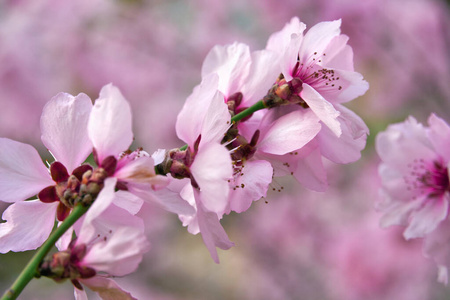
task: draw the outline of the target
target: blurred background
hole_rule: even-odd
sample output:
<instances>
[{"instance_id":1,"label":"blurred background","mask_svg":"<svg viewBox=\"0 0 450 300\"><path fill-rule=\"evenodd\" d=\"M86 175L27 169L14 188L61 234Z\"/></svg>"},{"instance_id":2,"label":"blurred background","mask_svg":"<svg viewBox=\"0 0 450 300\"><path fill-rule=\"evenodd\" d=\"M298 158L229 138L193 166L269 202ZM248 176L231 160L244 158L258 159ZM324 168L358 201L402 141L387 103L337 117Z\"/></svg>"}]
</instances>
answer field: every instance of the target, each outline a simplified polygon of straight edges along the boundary
<instances>
[{"instance_id":1,"label":"blurred background","mask_svg":"<svg viewBox=\"0 0 450 300\"><path fill-rule=\"evenodd\" d=\"M424 122L432 111L450 123L450 2L441 0L193 0L189 1L175 0L84 0L70 1L48 0L2 0L0 4L0 136L31 144L41 151L44 158L48 156L40 140L39 119L44 104L61 90L75 95L83 91L95 100L101 87L110 82L119 87L132 106L136 144L151 153L159 148L179 147L182 143L176 138L174 126L177 114L194 86L199 83L202 60L213 45L238 41L249 44L254 51L263 48L270 34L281 29L294 15L310 27L321 21L342 19L342 32L350 37L355 56L355 68L371 84L368 93L347 105L365 120L372 132L360 161L346 166L328 164L330 188L326 193L315 193L302 188L290 177L277 179L272 185L285 187L281 193L269 191L267 198L257 202L245 213L225 216L222 223L236 247L218 253L222 263L215 265L200 237L190 235L175 216L147 204L140 213L145 220L152 248L136 273L116 280L138 299L176 300L181 299L240 299L399 300L449 299L450 289L436 282L437 270L433 263L422 256L421 240L404 241L401 228L380 229L379 216L373 209L378 197L377 157L374 148L374 137L390 123L403 121L409 114ZM19 299L72 299L73 289L69 282L59 284L47 279L32 280ZM0 254L0 288L2 292L10 285L31 256L33 252ZM0 212L8 206L0 202Z\"/></svg>"}]
</instances>

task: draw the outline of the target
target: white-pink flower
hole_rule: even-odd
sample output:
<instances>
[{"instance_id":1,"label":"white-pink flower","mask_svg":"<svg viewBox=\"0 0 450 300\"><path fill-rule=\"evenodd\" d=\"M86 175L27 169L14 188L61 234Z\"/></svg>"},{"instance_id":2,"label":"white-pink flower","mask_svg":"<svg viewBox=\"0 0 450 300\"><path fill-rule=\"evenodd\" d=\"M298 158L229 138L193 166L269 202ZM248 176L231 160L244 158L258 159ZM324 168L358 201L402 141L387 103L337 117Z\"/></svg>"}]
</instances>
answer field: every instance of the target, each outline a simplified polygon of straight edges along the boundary
<instances>
[{"instance_id":1,"label":"white-pink flower","mask_svg":"<svg viewBox=\"0 0 450 300\"><path fill-rule=\"evenodd\" d=\"M276 95L287 101L301 104L310 108L323 123L338 137L342 134L341 124L337 118L340 114L339 110L334 105L349 101L364 94L368 88L368 84L359 73L353 71L353 53L351 47L347 45L348 36L340 34L341 21L322 22L315 25L305 34L306 25L302 23L295 16L282 30L271 35L267 44L267 49L277 53L280 57L279 61L282 75L277 82L280 88Z\"/></svg>"},{"instance_id":2,"label":"white-pink flower","mask_svg":"<svg viewBox=\"0 0 450 300\"><path fill-rule=\"evenodd\" d=\"M91 207L84 218L76 238L61 251L54 254L40 265L40 274L52 278L57 281L68 279L75 285L75 298L78 300L87 298L83 285L98 293L102 299L134 299L129 293L122 290L110 277L127 275L135 271L142 259L144 253L149 250L149 244L144 235L144 225L141 219L132 215L127 211L112 204L114 198L117 194L114 190L117 179L109 178L105 180L104 192L100 195Z\"/></svg>"},{"instance_id":3,"label":"white-pink flower","mask_svg":"<svg viewBox=\"0 0 450 300\"><path fill-rule=\"evenodd\" d=\"M407 225L404 235L405 239L423 237L434 231L442 221L446 219L448 215L450 185L449 181L450 145L450 126L432 113L428 120L428 128L416 121L413 117L409 117L405 122L391 125L385 131L378 134L376 141L376 150L382 161L379 171L382 181L381 196L385 199L377 206L384 214L380 222L383 227L394 225Z\"/></svg>"},{"instance_id":4,"label":"white-pink flower","mask_svg":"<svg viewBox=\"0 0 450 300\"><path fill-rule=\"evenodd\" d=\"M190 202L197 212L192 215L180 215L184 225L188 227L188 231L193 234L201 232L203 240L215 262L219 262L216 246L222 249L229 249L233 244L229 239L219 221L222 217L227 207L229 190L228 181L232 176L232 165L229 151L220 143L230 125L230 116L222 94L217 89L218 79L217 75L213 74L203 79L201 84L195 88L192 94L188 97L182 110L178 116L176 126L177 135L187 143L187 150L177 151L170 154L171 162L171 173L189 178L191 182L183 188L181 196Z\"/></svg>"},{"instance_id":5,"label":"white-pink flower","mask_svg":"<svg viewBox=\"0 0 450 300\"><path fill-rule=\"evenodd\" d=\"M57 196L66 189L70 174L80 180L83 173L93 168L86 165L80 166L92 150L92 144L87 135L87 124L92 107L91 99L83 93L75 97L64 93L60 93L51 99L44 108L41 118L42 141L49 150L55 159L48 170L44 165L37 151L29 145L4 138L0 138L0 196L0 200L13 203L3 214L4 223L0 224L0 253L11 251L23 251L37 248L44 242L50 233L55 223L55 216L62 221L72 209ZM23 201L39 194L40 200Z\"/></svg>"},{"instance_id":6,"label":"white-pink flower","mask_svg":"<svg viewBox=\"0 0 450 300\"><path fill-rule=\"evenodd\" d=\"M133 140L132 125L132 118L130 105L121 93L119 89L110 83L102 88L99 98L95 102L90 116L87 131L94 148L94 158L99 167L104 168L109 176L117 178L117 187L124 197L115 198L115 204L136 213L142 204L142 200L154 202L169 211L177 213L193 213L192 207L184 200L169 202L155 195L154 191L162 189L169 184L169 177L155 174L153 158L146 152L141 149L133 151L128 150Z\"/></svg>"}]
</instances>

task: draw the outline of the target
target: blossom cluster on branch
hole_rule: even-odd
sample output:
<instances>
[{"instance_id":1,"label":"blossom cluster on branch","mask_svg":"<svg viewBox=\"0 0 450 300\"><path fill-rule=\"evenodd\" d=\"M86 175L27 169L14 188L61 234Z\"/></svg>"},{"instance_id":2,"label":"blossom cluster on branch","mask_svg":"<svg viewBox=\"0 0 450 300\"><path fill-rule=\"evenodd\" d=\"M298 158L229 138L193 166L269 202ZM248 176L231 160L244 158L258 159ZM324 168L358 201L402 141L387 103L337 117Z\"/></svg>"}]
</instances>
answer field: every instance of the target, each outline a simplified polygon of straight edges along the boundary
<instances>
[{"instance_id":1,"label":"blossom cluster on branch","mask_svg":"<svg viewBox=\"0 0 450 300\"><path fill-rule=\"evenodd\" d=\"M0 200L11 204L4 212L0 226L0 253L15 252L47 247L52 237L56 237L58 251L37 261L32 276L45 276L58 281L70 280L74 286L76 299L86 299L85 286L96 292L104 299L134 299L131 294L121 289L110 277L127 275L135 271L150 245L145 235L143 220L136 216L145 202L151 202L176 215L191 234L200 234L213 260L219 264L218 248L226 250L234 245L219 221L227 214L244 212L256 201L266 196L275 177L290 175L306 188L321 192L326 191L328 183L324 160L346 165L359 159L369 131L363 120L343 104L363 95L369 87L363 76L354 70L352 49L347 43L349 38L340 32L341 20L320 23L308 29L298 18L293 18L282 30L271 35L265 49L256 51L241 43L213 47L203 62L200 83L187 98L175 124L176 134L186 145L170 150L159 149L151 155L142 148L133 149L132 115L130 106L118 88L111 84L104 86L94 103L86 94L73 95L61 93L52 98L44 107L41 118L41 140L55 160L44 164L36 150L29 145L0 137ZM412 118L403 124L393 125L377 138L377 149L384 163L379 170L384 180L382 191L387 200L379 206L386 213L382 220L384 226L396 224L408 225L405 238L426 237L425 246L427 255L432 256L441 268L441 280L446 282L446 268L450 263L444 247L449 236L444 227L447 222L449 179L448 170L449 158L445 151L450 147L450 127L432 114L429 129L425 129ZM27 282L23 279L21 288L10 288L3 299L14 299ZM411 155L402 155L412 147Z\"/></svg>"}]
</instances>

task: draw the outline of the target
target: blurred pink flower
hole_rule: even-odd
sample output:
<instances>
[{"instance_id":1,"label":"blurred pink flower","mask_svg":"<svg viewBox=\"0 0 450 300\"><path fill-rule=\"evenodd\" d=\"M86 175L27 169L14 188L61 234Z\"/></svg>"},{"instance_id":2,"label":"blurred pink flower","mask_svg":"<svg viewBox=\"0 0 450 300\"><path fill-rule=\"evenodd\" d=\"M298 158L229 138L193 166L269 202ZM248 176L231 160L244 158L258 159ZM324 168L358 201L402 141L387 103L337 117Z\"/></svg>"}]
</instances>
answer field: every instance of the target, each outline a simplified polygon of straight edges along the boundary
<instances>
[{"instance_id":1,"label":"blurred pink flower","mask_svg":"<svg viewBox=\"0 0 450 300\"><path fill-rule=\"evenodd\" d=\"M413 117L409 117L405 122L391 125L385 131L378 134L376 141L376 150L383 163L379 166L379 173L382 179L382 185L381 192L384 199L377 207L385 214L380 221L383 227L394 225L407 225L404 235L406 239L422 237L433 232L442 221L446 219L448 214L450 185L449 181L450 145L450 128L443 120L432 114L428 120L429 127L425 127L416 121Z\"/></svg>"}]
</instances>

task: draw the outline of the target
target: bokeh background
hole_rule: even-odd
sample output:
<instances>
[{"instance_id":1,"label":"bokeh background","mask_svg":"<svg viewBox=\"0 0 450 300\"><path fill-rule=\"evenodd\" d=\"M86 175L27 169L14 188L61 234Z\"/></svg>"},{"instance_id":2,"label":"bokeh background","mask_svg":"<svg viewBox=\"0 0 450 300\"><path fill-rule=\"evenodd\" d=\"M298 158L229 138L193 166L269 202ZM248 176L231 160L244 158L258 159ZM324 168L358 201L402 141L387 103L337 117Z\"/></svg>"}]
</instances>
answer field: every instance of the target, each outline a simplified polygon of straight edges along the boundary
<instances>
[{"instance_id":1,"label":"bokeh background","mask_svg":"<svg viewBox=\"0 0 450 300\"><path fill-rule=\"evenodd\" d=\"M437 300L450 298L450 288L436 283L437 271L433 263L422 256L421 240L404 241L401 228L380 229L379 216L373 208L378 198L377 158L374 148L374 137L390 123L403 121L410 114L423 123L432 111L450 123L450 3L442 0L210 0L121 0L83 0L71 1L49 0L2 0L0 4L0 136L31 144L40 150L44 158L49 157L40 141L39 118L44 104L60 91L76 94L83 92L95 100L102 86L111 82L119 87L132 106L136 144L151 153L159 148L173 148L181 145L174 131L176 116L193 87L199 83L202 60L213 45L239 41L249 44L255 50L263 48L270 34L281 29L293 16L297 16L310 27L321 21L342 19L342 32L349 36L355 55L355 67L370 84L370 91L348 105L367 122L371 132L361 160L351 165L328 164L330 188L326 193L315 193L302 188L290 177L277 179L272 187L285 187L281 193L270 191L266 198L256 202L246 213L226 215L222 222L236 248L219 252L221 262L218 266L213 262L200 237L190 235L175 216L147 204L140 213L145 220L152 248L135 274L117 280L138 299L176 300L181 299L218 299L395 300ZM70 283L57 284L47 279L32 280L19 299L72 299L74 293ZM0 254L0 290L5 291L31 256L33 252ZM0 202L0 211L7 207Z\"/></svg>"}]
</instances>

